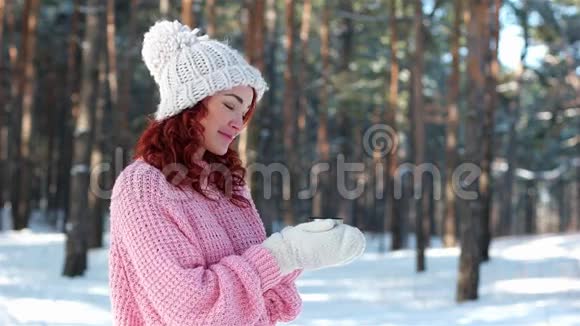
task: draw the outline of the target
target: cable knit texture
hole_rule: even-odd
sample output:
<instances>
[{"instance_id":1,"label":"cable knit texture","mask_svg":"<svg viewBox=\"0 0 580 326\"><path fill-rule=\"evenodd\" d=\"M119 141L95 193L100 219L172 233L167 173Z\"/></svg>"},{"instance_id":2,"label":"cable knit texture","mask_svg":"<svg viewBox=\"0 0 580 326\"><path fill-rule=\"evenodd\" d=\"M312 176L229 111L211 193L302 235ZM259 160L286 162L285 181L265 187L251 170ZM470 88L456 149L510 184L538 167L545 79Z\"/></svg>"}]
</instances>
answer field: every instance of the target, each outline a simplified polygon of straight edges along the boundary
<instances>
[{"instance_id":1,"label":"cable knit texture","mask_svg":"<svg viewBox=\"0 0 580 326\"><path fill-rule=\"evenodd\" d=\"M249 64L238 51L224 43L211 39L207 35L199 36L197 28L193 30L177 21L159 21L152 26L144 36L141 54L144 62L159 87L160 97L160 103L154 117L159 121L177 114L187 108L192 107L201 100L218 92L244 85L252 87L256 91L257 97L256 102L260 100L268 87L259 70Z\"/></svg>"},{"instance_id":2,"label":"cable knit texture","mask_svg":"<svg viewBox=\"0 0 580 326\"><path fill-rule=\"evenodd\" d=\"M111 203L111 216L109 274L110 292L115 325L274 325L278 321L290 321L296 318L301 310L302 303L294 282L302 270L297 270L285 275L281 275L279 266L269 250L260 244L266 239L265 231L248 189L244 188L241 193L252 202L250 208L238 208L214 187L207 188L208 196L218 200L214 202L191 190L183 191L167 182L161 171L138 158L118 176L113 189Z\"/></svg>"}]
</instances>

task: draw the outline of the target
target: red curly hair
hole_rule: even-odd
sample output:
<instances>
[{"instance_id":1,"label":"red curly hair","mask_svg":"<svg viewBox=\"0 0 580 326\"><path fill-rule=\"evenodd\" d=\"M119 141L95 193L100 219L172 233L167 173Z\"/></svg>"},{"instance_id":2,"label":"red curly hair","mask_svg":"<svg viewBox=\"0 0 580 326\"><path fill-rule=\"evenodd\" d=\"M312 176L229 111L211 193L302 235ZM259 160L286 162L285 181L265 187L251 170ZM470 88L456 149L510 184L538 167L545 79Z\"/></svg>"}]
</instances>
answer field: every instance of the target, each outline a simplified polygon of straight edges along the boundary
<instances>
[{"instance_id":1,"label":"red curly hair","mask_svg":"<svg viewBox=\"0 0 580 326\"><path fill-rule=\"evenodd\" d=\"M180 175L180 181L175 181L178 171L173 171L165 175L167 181L175 184L183 190L183 186L190 185L193 190L211 200L201 188L204 181L214 184L223 194L230 185L225 182L231 182L232 193L229 201L240 207L250 207L250 201L238 193L246 184L244 178L247 170L242 166L238 151L230 147L224 155L218 156L206 150L202 159L209 164L218 163L228 169L231 180L227 180L223 173L216 173L212 170L206 180L202 180L201 175L203 171L203 167L195 163L194 155L203 144L203 133L204 129L200 122L209 112L202 100L192 107L186 109L176 115L160 121L149 118L148 126L141 135L135 147L134 159L140 158L161 171L167 166L176 164L186 167L185 176ZM253 89L253 98L249 109L243 119L245 128L254 114L256 104L256 93Z\"/></svg>"}]
</instances>

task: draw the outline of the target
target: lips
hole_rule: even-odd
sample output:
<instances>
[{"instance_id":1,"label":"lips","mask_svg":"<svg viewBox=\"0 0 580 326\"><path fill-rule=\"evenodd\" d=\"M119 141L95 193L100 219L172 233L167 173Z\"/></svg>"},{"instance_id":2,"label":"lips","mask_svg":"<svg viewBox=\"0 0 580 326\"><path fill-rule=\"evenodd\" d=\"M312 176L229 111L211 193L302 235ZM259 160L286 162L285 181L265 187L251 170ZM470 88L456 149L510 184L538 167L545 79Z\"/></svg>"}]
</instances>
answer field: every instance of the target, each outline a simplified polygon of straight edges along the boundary
<instances>
[{"instance_id":1,"label":"lips","mask_svg":"<svg viewBox=\"0 0 580 326\"><path fill-rule=\"evenodd\" d=\"M230 134L220 131L217 132L219 133L225 137L229 140L233 140L234 136Z\"/></svg>"}]
</instances>

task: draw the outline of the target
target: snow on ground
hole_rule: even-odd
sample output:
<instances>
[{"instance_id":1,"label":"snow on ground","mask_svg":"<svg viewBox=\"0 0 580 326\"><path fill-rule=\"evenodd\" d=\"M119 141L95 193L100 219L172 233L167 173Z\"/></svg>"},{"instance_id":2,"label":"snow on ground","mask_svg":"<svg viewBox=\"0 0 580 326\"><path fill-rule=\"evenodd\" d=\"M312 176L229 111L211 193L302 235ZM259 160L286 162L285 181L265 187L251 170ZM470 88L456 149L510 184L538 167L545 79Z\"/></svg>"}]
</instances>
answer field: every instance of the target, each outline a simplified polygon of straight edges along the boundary
<instances>
[{"instance_id":1,"label":"snow on ground","mask_svg":"<svg viewBox=\"0 0 580 326\"><path fill-rule=\"evenodd\" d=\"M297 283L304 302L303 313L291 325L552 325L580 325L580 234L502 238L492 243L492 261L483 265L481 269L480 300L458 305L454 300L459 249L432 248L427 251L427 271L418 275L414 270L415 254L412 249L383 254L378 252L378 238L368 235L368 250L359 260L349 266L304 273ZM110 306L107 283L107 249L90 251L88 272L84 278L68 279L60 276L64 257L64 235L44 230L0 233L0 325L111 325Z\"/></svg>"}]
</instances>

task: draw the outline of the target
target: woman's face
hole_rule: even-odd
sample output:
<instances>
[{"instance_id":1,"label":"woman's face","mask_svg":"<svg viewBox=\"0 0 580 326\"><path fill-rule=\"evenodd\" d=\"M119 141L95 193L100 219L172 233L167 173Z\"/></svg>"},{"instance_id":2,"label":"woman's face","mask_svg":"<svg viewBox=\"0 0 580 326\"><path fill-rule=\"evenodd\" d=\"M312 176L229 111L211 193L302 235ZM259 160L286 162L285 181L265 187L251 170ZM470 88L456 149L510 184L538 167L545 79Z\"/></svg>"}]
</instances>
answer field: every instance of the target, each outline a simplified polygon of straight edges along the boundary
<instances>
[{"instance_id":1,"label":"woman's face","mask_svg":"<svg viewBox=\"0 0 580 326\"><path fill-rule=\"evenodd\" d=\"M228 90L219 92L214 95L203 100L208 110L208 114L199 122L204 128L203 136L204 136L203 144L205 149L216 155L224 155L232 141L240 134L243 129L243 117L249 110L253 97L253 91L251 87L247 86L238 86Z\"/></svg>"}]
</instances>

